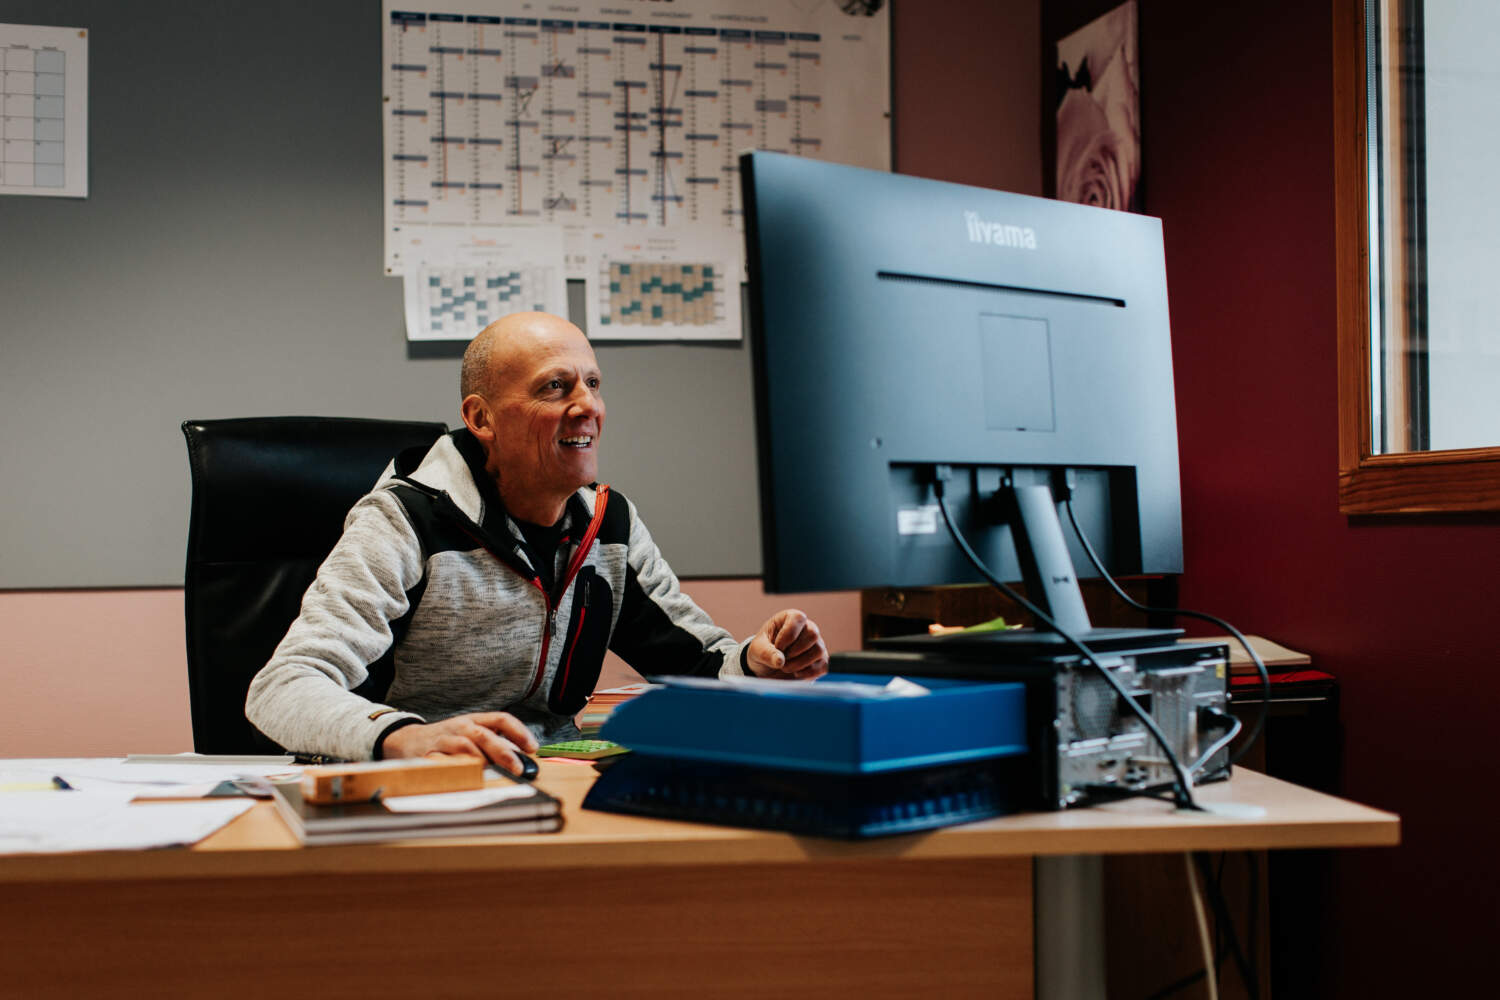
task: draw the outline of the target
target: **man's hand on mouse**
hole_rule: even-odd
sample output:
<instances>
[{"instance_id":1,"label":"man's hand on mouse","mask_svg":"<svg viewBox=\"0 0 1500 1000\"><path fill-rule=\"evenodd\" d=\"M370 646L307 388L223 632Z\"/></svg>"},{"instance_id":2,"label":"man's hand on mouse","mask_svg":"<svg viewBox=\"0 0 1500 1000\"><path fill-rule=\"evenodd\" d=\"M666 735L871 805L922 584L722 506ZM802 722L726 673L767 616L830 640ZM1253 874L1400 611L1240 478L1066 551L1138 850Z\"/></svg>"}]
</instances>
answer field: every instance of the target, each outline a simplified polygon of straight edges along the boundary
<instances>
[{"instance_id":1,"label":"man's hand on mouse","mask_svg":"<svg viewBox=\"0 0 1500 1000\"><path fill-rule=\"evenodd\" d=\"M539 744L528 728L511 714L504 712L482 712L456 716L435 723L407 725L392 731L381 744L384 758L417 757L433 754L462 754L481 757L519 776L523 769L517 751L533 753Z\"/></svg>"},{"instance_id":2,"label":"man's hand on mouse","mask_svg":"<svg viewBox=\"0 0 1500 1000\"><path fill-rule=\"evenodd\" d=\"M751 673L757 676L784 679L810 680L823 675L828 671L829 655L817 625L800 610L789 609L778 612L765 622L750 642L746 655L746 663Z\"/></svg>"}]
</instances>

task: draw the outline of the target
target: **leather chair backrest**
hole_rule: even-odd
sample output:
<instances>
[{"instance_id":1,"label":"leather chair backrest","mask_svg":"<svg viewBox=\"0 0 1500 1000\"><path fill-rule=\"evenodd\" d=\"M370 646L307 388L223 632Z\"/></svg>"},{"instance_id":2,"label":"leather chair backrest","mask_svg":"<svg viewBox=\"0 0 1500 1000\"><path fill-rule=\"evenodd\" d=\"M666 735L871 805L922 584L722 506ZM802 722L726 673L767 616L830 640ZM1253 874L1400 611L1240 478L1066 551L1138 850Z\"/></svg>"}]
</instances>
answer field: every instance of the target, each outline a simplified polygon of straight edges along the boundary
<instances>
[{"instance_id":1,"label":"leather chair backrest","mask_svg":"<svg viewBox=\"0 0 1500 1000\"><path fill-rule=\"evenodd\" d=\"M192 493L184 585L189 687L194 746L199 753L262 753L278 749L244 718L244 701L251 678L265 664L299 611L301 599L317 569L340 536L347 510L373 486L391 458L408 447L431 444L448 430L442 423L318 417L265 417L184 422L182 426L190 457Z\"/></svg>"}]
</instances>

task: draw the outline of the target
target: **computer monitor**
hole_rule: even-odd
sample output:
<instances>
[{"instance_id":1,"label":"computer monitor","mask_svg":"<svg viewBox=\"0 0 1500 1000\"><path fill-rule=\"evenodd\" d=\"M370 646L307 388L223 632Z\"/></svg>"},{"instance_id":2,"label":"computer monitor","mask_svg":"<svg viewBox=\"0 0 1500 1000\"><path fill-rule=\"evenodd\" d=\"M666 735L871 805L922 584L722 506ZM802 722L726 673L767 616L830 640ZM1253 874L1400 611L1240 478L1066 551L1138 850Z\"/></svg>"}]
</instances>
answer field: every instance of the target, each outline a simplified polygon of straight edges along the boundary
<instances>
[{"instance_id":1,"label":"computer monitor","mask_svg":"<svg viewBox=\"0 0 1500 1000\"><path fill-rule=\"evenodd\" d=\"M765 587L777 592L952 584L981 579L950 538L935 502L933 471L946 466L948 505L978 554L1002 580L1026 577L1014 540L1016 500L1069 481L1077 517L1111 574L1179 574L1182 555L1176 420L1161 222L1152 217L756 151L742 157ZM1086 575L1095 575L1071 531L1063 534L1069 558Z\"/></svg>"}]
</instances>

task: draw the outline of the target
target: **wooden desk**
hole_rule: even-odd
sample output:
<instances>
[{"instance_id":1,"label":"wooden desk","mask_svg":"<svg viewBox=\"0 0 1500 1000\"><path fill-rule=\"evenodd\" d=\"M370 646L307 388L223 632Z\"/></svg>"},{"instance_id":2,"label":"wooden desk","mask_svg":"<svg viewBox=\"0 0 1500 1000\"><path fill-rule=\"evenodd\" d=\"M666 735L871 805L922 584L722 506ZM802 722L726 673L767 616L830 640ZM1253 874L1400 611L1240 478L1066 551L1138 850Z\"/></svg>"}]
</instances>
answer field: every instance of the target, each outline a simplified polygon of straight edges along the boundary
<instances>
[{"instance_id":1,"label":"wooden desk","mask_svg":"<svg viewBox=\"0 0 1500 1000\"><path fill-rule=\"evenodd\" d=\"M266 802L191 850L0 857L0 936L6 956L0 996L299 997L588 995L615 997L1027 997L1033 991L1032 860L1036 856L1230 849L1396 845L1398 817L1249 772L1197 791L1201 800L1259 803L1268 813L1256 821L1174 815L1165 804L1137 801L1097 809L1012 816L925 834L855 843L642 819L581 810L592 769L544 760L541 784L564 800L567 827L559 834L300 849Z\"/></svg>"}]
</instances>

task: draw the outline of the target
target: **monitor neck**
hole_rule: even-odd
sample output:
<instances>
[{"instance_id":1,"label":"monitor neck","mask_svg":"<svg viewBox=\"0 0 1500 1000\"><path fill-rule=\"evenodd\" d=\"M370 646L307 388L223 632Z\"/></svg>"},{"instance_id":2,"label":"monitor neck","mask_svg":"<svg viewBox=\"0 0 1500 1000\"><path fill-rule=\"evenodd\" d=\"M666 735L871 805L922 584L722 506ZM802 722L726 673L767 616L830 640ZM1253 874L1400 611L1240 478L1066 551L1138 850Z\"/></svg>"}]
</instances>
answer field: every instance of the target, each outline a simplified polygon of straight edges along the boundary
<instances>
[{"instance_id":1,"label":"monitor neck","mask_svg":"<svg viewBox=\"0 0 1500 1000\"><path fill-rule=\"evenodd\" d=\"M1091 630L1091 624L1077 580L1075 568L1064 537L1051 490L1046 485L1002 486L995 497L999 508L1010 528L1028 598L1056 622L1058 629L1077 635ZM1038 621L1038 629L1048 630L1047 626Z\"/></svg>"}]
</instances>

